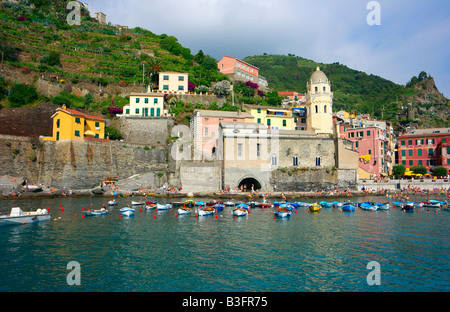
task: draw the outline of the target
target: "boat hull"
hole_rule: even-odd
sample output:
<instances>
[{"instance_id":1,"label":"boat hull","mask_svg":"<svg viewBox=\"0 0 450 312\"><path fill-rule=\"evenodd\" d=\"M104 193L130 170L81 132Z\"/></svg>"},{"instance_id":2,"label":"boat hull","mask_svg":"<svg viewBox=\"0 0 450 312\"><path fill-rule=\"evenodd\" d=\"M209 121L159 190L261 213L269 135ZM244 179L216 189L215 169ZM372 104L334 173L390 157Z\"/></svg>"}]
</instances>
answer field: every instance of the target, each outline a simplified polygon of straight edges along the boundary
<instances>
[{"instance_id":1,"label":"boat hull","mask_svg":"<svg viewBox=\"0 0 450 312\"><path fill-rule=\"evenodd\" d=\"M52 215L48 214L43 214L41 215L20 216L14 217L0 217L0 226L7 225L16 225L29 224L41 222L50 221Z\"/></svg>"},{"instance_id":2,"label":"boat hull","mask_svg":"<svg viewBox=\"0 0 450 312\"><path fill-rule=\"evenodd\" d=\"M179 208L177 211L179 215L183 215L192 213L191 212L191 209L187 209Z\"/></svg>"},{"instance_id":3,"label":"boat hull","mask_svg":"<svg viewBox=\"0 0 450 312\"><path fill-rule=\"evenodd\" d=\"M234 211L233 209L232 215L238 217L247 216L248 214L248 210L244 209L235 209Z\"/></svg>"}]
</instances>

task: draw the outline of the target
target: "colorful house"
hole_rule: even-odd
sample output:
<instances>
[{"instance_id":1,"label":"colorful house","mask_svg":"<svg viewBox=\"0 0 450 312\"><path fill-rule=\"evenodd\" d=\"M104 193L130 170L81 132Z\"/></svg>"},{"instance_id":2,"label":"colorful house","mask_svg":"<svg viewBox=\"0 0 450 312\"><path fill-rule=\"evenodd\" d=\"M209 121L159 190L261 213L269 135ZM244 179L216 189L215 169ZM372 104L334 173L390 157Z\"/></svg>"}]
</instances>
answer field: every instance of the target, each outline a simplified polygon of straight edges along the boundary
<instances>
[{"instance_id":1,"label":"colorful house","mask_svg":"<svg viewBox=\"0 0 450 312\"><path fill-rule=\"evenodd\" d=\"M188 87L188 73L184 73L169 71L159 73L159 91L166 93L173 93L184 94L189 92Z\"/></svg>"},{"instance_id":2,"label":"colorful house","mask_svg":"<svg viewBox=\"0 0 450 312\"><path fill-rule=\"evenodd\" d=\"M123 115L126 116L158 117L164 116L168 113L164 109L164 94L160 93L150 93L130 93L130 103L123 107Z\"/></svg>"},{"instance_id":3,"label":"colorful house","mask_svg":"<svg viewBox=\"0 0 450 312\"><path fill-rule=\"evenodd\" d=\"M51 141L75 140L98 139L105 139L105 119L97 116L89 115L80 112L72 109L67 109L65 105L61 108L58 108L56 112L52 117L53 121L53 137L44 137L44 140Z\"/></svg>"},{"instance_id":4,"label":"colorful house","mask_svg":"<svg viewBox=\"0 0 450 312\"><path fill-rule=\"evenodd\" d=\"M275 107L259 105L244 105L247 111L255 118L255 122L266 125L268 128L279 129L292 130L296 130L295 119L292 114L292 109L287 108Z\"/></svg>"},{"instance_id":5,"label":"colorful house","mask_svg":"<svg viewBox=\"0 0 450 312\"><path fill-rule=\"evenodd\" d=\"M268 86L267 80L263 77L259 75L259 68L237 58L228 56L224 56L217 64L219 71L224 74L228 76L233 81L238 81L245 82L250 81L254 83L257 83L262 90L266 90Z\"/></svg>"},{"instance_id":6,"label":"colorful house","mask_svg":"<svg viewBox=\"0 0 450 312\"><path fill-rule=\"evenodd\" d=\"M431 129L415 129L403 134L398 137L398 164L404 165L405 167L424 166L428 168L428 170L436 166L443 166L450 170L450 128L433 128Z\"/></svg>"}]
</instances>

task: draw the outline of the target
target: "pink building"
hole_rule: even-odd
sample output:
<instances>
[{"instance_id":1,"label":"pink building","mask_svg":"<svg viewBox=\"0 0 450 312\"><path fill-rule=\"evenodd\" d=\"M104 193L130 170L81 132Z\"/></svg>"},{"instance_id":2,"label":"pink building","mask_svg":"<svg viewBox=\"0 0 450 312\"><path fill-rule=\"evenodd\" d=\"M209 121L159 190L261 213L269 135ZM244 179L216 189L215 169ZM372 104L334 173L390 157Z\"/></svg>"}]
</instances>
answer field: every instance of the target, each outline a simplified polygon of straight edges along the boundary
<instances>
[{"instance_id":1,"label":"pink building","mask_svg":"<svg viewBox=\"0 0 450 312\"><path fill-rule=\"evenodd\" d=\"M194 159L196 160L211 159L215 157L215 154L219 132L219 126L220 122L235 122L249 123L254 122L254 118L251 114L238 111L225 111L203 110L196 110L191 117L190 126L193 143L194 153Z\"/></svg>"},{"instance_id":2,"label":"pink building","mask_svg":"<svg viewBox=\"0 0 450 312\"><path fill-rule=\"evenodd\" d=\"M234 57L224 56L217 64L219 71L224 74L229 76L232 81L241 81L243 82L250 81L258 84L262 89L267 88L268 84L266 79L259 75L259 70L256 66L252 65Z\"/></svg>"},{"instance_id":3,"label":"pink building","mask_svg":"<svg viewBox=\"0 0 450 312\"><path fill-rule=\"evenodd\" d=\"M292 101L297 101L304 102L306 101L306 97L304 94L292 91L280 91L279 90L278 95L286 98L287 100Z\"/></svg>"},{"instance_id":4,"label":"pink building","mask_svg":"<svg viewBox=\"0 0 450 312\"><path fill-rule=\"evenodd\" d=\"M341 123L338 124L339 137L353 142L353 150L358 151L359 155L359 179L369 179L386 175L390 173L394 157L393 153L390 149L390 141L389 137L381 127L364 125L360 126L353 126L347 123Z\"/></svg>"}]
</instances>

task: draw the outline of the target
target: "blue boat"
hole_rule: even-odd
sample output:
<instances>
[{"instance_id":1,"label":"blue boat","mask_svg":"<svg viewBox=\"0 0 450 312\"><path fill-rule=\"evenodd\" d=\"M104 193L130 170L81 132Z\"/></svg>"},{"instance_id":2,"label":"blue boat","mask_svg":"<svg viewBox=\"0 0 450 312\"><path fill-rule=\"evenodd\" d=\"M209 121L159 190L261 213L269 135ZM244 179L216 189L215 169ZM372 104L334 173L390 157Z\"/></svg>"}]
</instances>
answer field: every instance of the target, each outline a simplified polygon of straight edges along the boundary
<instances>
[{"instance_id":1,"label":"blue boat","mask_svg":"<svg viewBox=\"0 0 450 312\"><path fill-rule=\"evenodd\" d=\"M274 207L278 207L283 204L285 204L285 202L281 202L275 201L273 204Z\"/></svg>"},{"instance_id":2,"label":"blue boat","mask_svg":"<svg viewBox=\"0 0 450 312\"><path fill-rule=\"evenodd\" d=\"M331 208L332 206L332 204L328 202L324 201L321 201L319 204L324 208Z\"/></svg>"},{"instance_id":3,"label":"blue boat","mask_svg":"<svg viewBox=\"0 0 450 312\"><path fill-rule=\"evenodd\" d=\"M242 203L242 204L237 205L236 208L240 208L247 209L248 211L249 207L247 204Z\"/></svg>"},{"instance_id":4,"label":"blue boat","mask_svg":"<svg viewBox=\"0 0 450 312\"><path fill-rule=\"evenodd\" d=\"M223 210L224 208L224 204L216 204L211 207L215 208L217 210Z\"/></svg>"},{"instance_id":5,"label":"blue boat","mask_svg":"<svg viewBox=\"0 0 450 312\"><path fill-rule=\"evenodd\" d=\"M343 203L335 201L333 203L332 201L332 206L336 208L341 207L343 207Z\"/></svg>"},{"instance_id":6,"label":"blue boat","mask_svg":"<svg viewBox=\"0 0 450 312\"><path fill-rule=\"evenodd\" d=\"M194 204L197 206L206 206L206 203L202 201L199 201Z\"/></svg>"},{"instance_id":7,"label":"blue boat","mask_svg":"<svg viewBox=\"0 0 450 312\"><path fill-rule=\"evenodd\" d=\"M377 206L369 204L370 203L364 202L366 203L361 203L359 206L361 209L366 210L376 211L377 210Z\"/></svg>"},{"instance_id":8,"label":"blue boat","mask_svg":"<svg viewBox=\"0 0 450 312\"><path fill-rule=\"evenodd\" d=\"M351 212L355 210L355 206L351 204L345 204L342 206L342 210L345 211L349 211Z\"/></svg>"},{"instance_id":9,"label":"blue boat","mask_svg":"<svg viewBox=\"0 0 450 312\"><path fill-rule=\"evenodd\" d=\"M388 203L371 202L366 202L367 204L377 207L377 210L388 210L390 207Z\"/></svg>"}]
</instances>

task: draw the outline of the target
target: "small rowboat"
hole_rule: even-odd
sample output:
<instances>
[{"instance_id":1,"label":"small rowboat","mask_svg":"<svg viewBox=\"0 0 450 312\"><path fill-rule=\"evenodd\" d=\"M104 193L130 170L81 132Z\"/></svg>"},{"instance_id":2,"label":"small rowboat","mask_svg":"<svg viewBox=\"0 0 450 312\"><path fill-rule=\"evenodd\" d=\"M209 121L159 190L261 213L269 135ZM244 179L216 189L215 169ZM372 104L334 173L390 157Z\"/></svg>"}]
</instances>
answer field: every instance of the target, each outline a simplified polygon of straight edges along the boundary
<instances>
[{"instance_id":1,"label":"small rowboat","mask_svg":"<svg viewBox=\"0 0 450 312\"><path fill-rule=\"evenodd\" d=\"M311 212L315 212L320 211L321 206L319 204L315 203L313 205L312 203L309 207L309 209Z\"/></svg>"},{"instance_id":2,"label":"small rowboat","mask_svg":"<svg viewBox=\"0 0 450 312\"><path fill-rule=\"evenodd\" d=\"M437 202L429 201L427 202L423 202L422 205L423 203L422 207L427 208L440 208L441 204Z\"/></svg>"},{"instance_id":3,"label":"small rowboat","mask_svg":"<svg viewBox=\"0 0 450 312\"><path fill-rule=\"evenodd\" d=\"M183 206L183 203L179 202L173 202L171 203L174 208L181 207Z\"/></svg>"},{"instance_id":4,"label":"small rowboat","mask_svg":"<svg viewBox=\"0 0 450 312\"><path fill-rule=\"evenodd\" d=\"M0 216L0 225L19 225L29 223L34 223L44 221L49 221L51 218L51 216L46 209L38 209L35 211L30 212L26 212L22 211L20 207L13 207L9 215Z\"/></svg>"},{"instance_id":5,"label":"small rowboat","mask_svg":"<svg viewBox=\"0 0 450 312\"><path fill-rule=\"evenodd\" d=\"M271 204L267 203L259 203L258 207L259 206L261 208L267 208L271 207Z\"/></svg>"},{"instance_id":6,"label":"small rowboat","mask_svg":"<svg viewBox=\"0 0 450 312\"><path fill-rule=\"evenodd\" d=\"M244 208L237 208L232 211L232 215L237 217L246 216L248 215L248 210Z\"/></svg>"},{"instance_id":7,"label":"small rowboat","mask_svg":"<svg viewBox=\"0 0 450 312\"><path fill-rule=\"evenodd\" d=\"M260 204L259 203L255 201L251 201L246 204L250 207L256 207Z\"/></svg>"},{"instance_id":8,"label":"small rowboat","mask_svg":"<svg viewBox=\"0 0 450 312\"><path fill-rule=\"evenodd\" d=\"M204 207L206 208L202 208L198 209L198 216L205 216L214 214L217 211L214 208L210 207Z\"/></svg>"},{"instance_id":9,"label":"small rowboat","mask_svg":"<svg viewBox=\"0 0 450 312\"><path fill-rule=\"evenodd\" d=\"M331 208L332 206L332 204L328 202L324 201L321 201L319 204L322 206L320 207L327 208Z\"/></svg>"},{"instance_id":10,"label":"small rowboat","mask_svg":"<svg viewBox=\"0 0 450 312\"><path fill-rule=\"evenodd\" d=\"M351 204L345 204L342 206L342 210L345 211L349 211L351 212L355 210L355 206Z\"/></svg>"},{"instance_id":11,"label":"small rowboat","mask_svg":"<svg viewBox=\"0 0 450 312\"><path fill-rule=\"evenodd\" d=\"M149 201L145 203L146 205L151 207L156 206L157 202L158 201Z\"/></svg>"},{"instance_id":12,"label":"small rowboat","mask_svg":"<svg viewBox=\"0 0 450 312\"><path fill-rule=\"evenodd\" d=\"M284 218L282 217L287 217L292 215L292 211L291 210L284 207L279 207L274 211L274 215L277 217Z\"/></svg>"},{"instance_id":13,"label":"small rowboat","mask_svg":"<svg viewBox=\"0 0 450 312\"><path fill-rule=\"evenodd\" d=\"M224 205L219 203L216 204L212 206L212 207L216 209L217 210L222 210L224 209Z\"/></svg>"},{"instance_id":14,"label":"small rowboat","mask_svg":"<svg viewBox=\"0 0 450 312\"><path fill-rule=\"evenodd\" d=\"M225 206L230 207L235 206L235 203L231 201L228 201L224 203Z\"/></svg>"},{"instance_id":15,"label":"small rowboat","mask_svg":"<svg viewBox=\"0 0 450 312\"><path fill-rule=\"evenodd\" d=\"M210 201L205 204L208 206L213 206L217 204L223 204L223 202L219 201L221 202L214 200Z\"/></svg>"},{"instance_id":16,"label":"small rowboat","mask_svg":"<svg viewBox=\"0 0 450 312\"><path fill-rule=\"evenodd\" d=\"M369 203L365 202L360 204L360 208L364 210L369 210L376 211L378 209L377 206L373 205Z\"/></svg>"},{"instance_id":17,"label":"small rowboat","mask_svg":"<svg viewBox=\"0 0 450 312\"><path fill-rule=\"evenodd\" d=\"M181 215L190 214L192 210L192 208L180 207L177 211L179 215Z\"/></svg>"},{"instance_id":18,"label":"small rowboat","mask_svg":"<svg viewBox=\"0 0 450 312\"><path fill-rule=\"evenodd\" d=\"M409 202L403 206L402 209L402 210L407 211L413 211L414 209L414 203L410 202L412 203Z\"/></svg>"},{"instance_id":19,"label":"small rowboat","mask_svg":"<svg viewBox=\"0 0 450 312\"><path fill-rule=\"evenodd\" d=\"M194 204L197 206L202 206L202 207L206 205L206 203L202 201L199 201Z\"/></svg>"},{"instance_id":20,"label":"small rowboat","mask_svg":"<svg viewBox=\"0 0 450 312\"><path fill-rule=\"evenodd\" d=\"M135 209L127 207L123 207L125 208L120 209L121 214L126 216L130 216L134 215L135 211Z\"/></svg>"},{"instance_id":21,"label":"small rowboat","mask_svg":"<svg viewBox=\"0 0 450 312\"><path fill-rule=\"evenodd\" d=\"M168 210L172 208L172 205L170 204L157 204L156 206L156 210Z\"/></svg>"},{"instance_id":22,"label":"small rowboat","mask_svg":"<svg viewBox=\"0 0 450 312\"><path fill-rule=\"evenodd\" d=\"M192 200L188 200L184 202L183 201L183 206L185 207L189 207L191 208L195 206L195 202Z\"/></svg>"},{"instance_id":23,"label":"small rowboat","mask_svg":"<svg viewBox=\"0 0 450 312\"><path fill-rule=\"evenodd\" d=\"M115 200L112 200L108 201L108 203L109 206L114 206L118 204L119 203Z\"/></svg>"},{"instance_id":24,"label":"small rowboat","mask_svg":"<svg viewBox=\"0 0 450 312\"><path fill-rule=\"evenodd\" d=\"M333 202L332 203L332 207L337 208L342 208L344 204L340 202L335 202L337 201Z\"/></svg>"},{"instance_id":25,"label":"small rowboat","mask_svg":"<svg viewBox=\"0 0 450 312\"><path fill-rule=\"evenodd\" d=\"M109 211L104 208L103 208L99 210L85 211L84 214L86 216L95 216L106 215L108 212Z\"/></svg>"},{"instance_id":26,"label":"small rowboat","mask_svg":"<svg viewBox=\"0 0 450 312\"><path fill-rule=\"evenodd\" d=\"M134 206L145 205L146 203L142 201L132 201L132 205Z\"/></svg>"}]
</instances>

